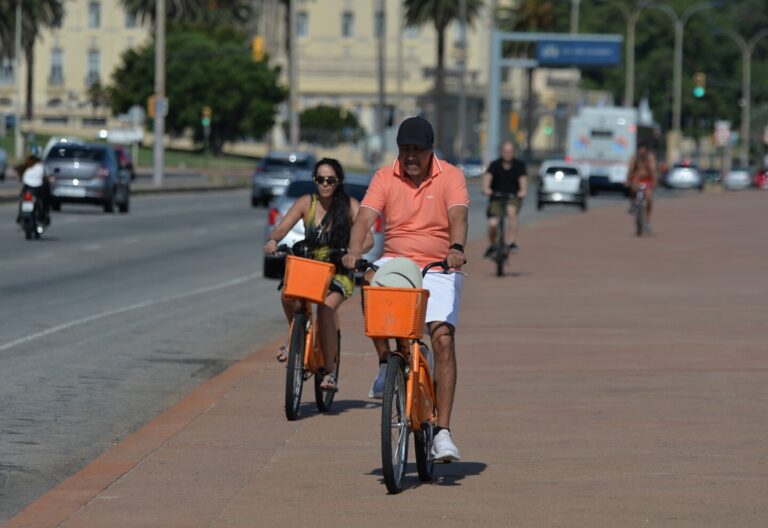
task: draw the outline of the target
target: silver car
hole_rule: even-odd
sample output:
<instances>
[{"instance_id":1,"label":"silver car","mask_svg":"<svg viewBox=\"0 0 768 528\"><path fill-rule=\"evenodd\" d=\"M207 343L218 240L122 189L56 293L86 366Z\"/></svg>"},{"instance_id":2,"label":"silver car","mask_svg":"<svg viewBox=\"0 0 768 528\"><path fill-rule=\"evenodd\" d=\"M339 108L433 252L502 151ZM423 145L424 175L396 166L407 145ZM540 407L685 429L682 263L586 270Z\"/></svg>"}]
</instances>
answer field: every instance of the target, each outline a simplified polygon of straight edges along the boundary
<instances>
[{"instance_id":1,"label":"silver car","mask_svg":"<svg viewBox=\"0 0 768 528\"><path fill-rule=\"evenodd\" d=\"M309 173L295 176L287 187L285 192L272 206L269 210L267 224L265 228L264 238L265 244L269 234L299 197L316 192L316 186ZM347 194L361 202L365 195L371 178L365 175L356 175L346 174L344 184ZM270 256L264 255L264 276L271 278L283 278L285 255ZM372 262L376 260L382 255L384 246L384 228L379 217L374 228L374 247L362 257ZM291 246L305 237L303 221L299 221L293 228L278 244Z\"/></svg>"},{"instance_id":2,"label":"silver car","mask_svg":"<svg viewBox=\"0 0 768 528\"><path fill-rule=\"evenodd\" d=\"M251 206L256 207L260 205L268 206L271 200L282 195L289 183L292 176L298 172L312 171L316 162L316 158L313 154L305 152L271 152L259 162L252 177L252 185Z\"/></svg>"},{"instance_id":3,"label":"silver car","mask_svg":"<svg viewBox=\"0 0 768 528\"><path fill-rule=\"evenodd\" d=\"M669 171L664 180L665 185L670 188L681 189L689 189L696 188L702 191L704 184L704 180L702 175L698 168L694 163L688 162L683 162L674 165Z\"/></svg>"},{"instance_id":4,"label":"silver car","mask_svg":"<svg viewBox=\"0 0 768 528\"><path fill-rule=\"evenodd\" d=\"M747 168L735 167L724 173L722 184L725 189L730 190L746 189L752 186L751 171Z\"/></svg>"},{"instance_id":5,"label":"silver car","mask_svg":"<svg viewBox=\"0 0 768 528\"><path fill-rule=\"evenodd\" d=\"M537 190L537 209L541 209L546 204L562 203L578 205L585 212L587 208L587 197L589 193L589 184L578 165L564 161L552 160L543 163L539 171Z\"/></svg>"},{"instance_id":6,"label":"silver car","mask_svg":"<svg viewBox=\"0 0 768 528\"><path fill-rule=\"evenodd\" d=\"M90 203L102 206L105 212L113 212L116 207L123 214L129 212L130 188L130 174L125 170L120 169L114 150L108 145L80 145L68 143L61 143L52 147L44 161L46 172L53 180L51 188L53 210L60 210L62 202Z\"/></svg>"},{"instance_id":7,"label":"silver car","mask_svg":"<svg viewBox=\"0 0 768 528\"><path fill-rule=\"evenodd\" d=\"M458 168L462 171L467 179L478 178L483 175L485 171L485 167L482 161L482 158L478 156L471 156L464 159L458 164Z\"/></svg>"}]
</instances>

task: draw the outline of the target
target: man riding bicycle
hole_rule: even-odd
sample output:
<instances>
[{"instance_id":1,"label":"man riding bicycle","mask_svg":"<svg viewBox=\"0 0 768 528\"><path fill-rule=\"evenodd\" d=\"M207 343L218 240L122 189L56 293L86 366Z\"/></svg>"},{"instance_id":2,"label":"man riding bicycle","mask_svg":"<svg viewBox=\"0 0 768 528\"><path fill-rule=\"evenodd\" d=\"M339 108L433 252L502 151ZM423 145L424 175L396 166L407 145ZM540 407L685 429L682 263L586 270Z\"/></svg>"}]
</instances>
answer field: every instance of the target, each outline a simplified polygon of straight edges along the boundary
<instances>
[{"instance_id":1,"label":"man riding bicycle","mask_svg":"<svg viewBox=\"0 0 768 528\"><path fill-rule=\"evenodd\" d=\"M635 194L641 185L645 186L644 193L646 208L646 223L645 230L650 233L650 222L654 189L657 183L656 159L653 153L648 150L647 145L643 144L639 144L635 155L630 159L628 168L626 185L629 191L629 197L631 204L630 213L634 214L634 204Z\"/></svg>"},{"instance_id":2,"label":"man riding bicycle","mask_svg":"<svg viewBox=\"0 0 768 528\"><path fill-rule=\"evenodd\" d=\"M380 168L373 177L352 229L349 251L342 261L350 270L361 257L363 241L379 215L383 215L386 226L384 256L375 265L395 257L408 257L422 268L431 262L445 259L449 268L461 268L465 262L464 247L467 235L469 199L464 176L459 169L437 158L433 152L434 134L431 124L423 118L413 116L402 123L397 133L398 156L392 165ZM449 429L456 381L455 338L463 280L462 274L427 273L422 286L430 292L426 319L435 356L435 366L437 418L432 456L437 461L460 460L459 450L452 441ZM379 373L371 389L371 397L381 397L389 352L387 340L373 340L380 360Z\"/></svg>"},{"instance_id":3,"label":"man riding bicycle","mask_svg":"<svg viewBox=\"0 0 768 528\"><path fill-rule=\"evenodd\" d=\"M501 157L491 163L483 177L482 185L484 194L491 198L487 209L489 246L486 251L485 258L493 256L499 223L499 217L503 214L507 215L505 239L509 244L509 249L513 254L518 248L517 244L518 226L517 216L527 193L527 169L524 162L515 158L515 145L510 141L506 141L501 148ZM508 195L508 199L495 199L491 196L495 193ZM505 201L507 211L503 211Z\"/></svg>"}]
</instances>

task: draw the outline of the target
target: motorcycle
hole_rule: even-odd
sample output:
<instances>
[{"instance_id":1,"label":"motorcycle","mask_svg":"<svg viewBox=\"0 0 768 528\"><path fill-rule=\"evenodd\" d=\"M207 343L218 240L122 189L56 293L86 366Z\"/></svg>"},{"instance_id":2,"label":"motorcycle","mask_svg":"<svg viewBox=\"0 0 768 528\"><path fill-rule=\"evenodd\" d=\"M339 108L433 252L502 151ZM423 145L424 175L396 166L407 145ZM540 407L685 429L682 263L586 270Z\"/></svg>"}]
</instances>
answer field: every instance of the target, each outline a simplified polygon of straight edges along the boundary
<instances>
[{"instance_id":1,"label":"motorcycle","mask_svg":"<svg viewBox=\"0 0 768 528\"><path fill-rule=\"evenodd\" d=\"M19 223L24 233L27 240L34 238L39 239L43 233L47 224L45 220L42 202L35 194L32 190L27 189L22 194L19 212Z\"/></svg>"}]
</instances>

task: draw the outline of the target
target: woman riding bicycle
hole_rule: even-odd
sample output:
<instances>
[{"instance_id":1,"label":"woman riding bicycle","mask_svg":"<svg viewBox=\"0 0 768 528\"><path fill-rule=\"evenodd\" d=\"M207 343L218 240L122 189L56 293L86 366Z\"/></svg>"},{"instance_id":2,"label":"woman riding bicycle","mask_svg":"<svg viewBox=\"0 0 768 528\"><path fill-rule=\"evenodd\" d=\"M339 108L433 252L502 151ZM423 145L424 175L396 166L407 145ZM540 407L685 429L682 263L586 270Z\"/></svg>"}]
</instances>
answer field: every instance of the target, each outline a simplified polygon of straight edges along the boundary
<instances>
[{"instance_id":1,"label":"woman riding bicycle","mask_svg":"<svg viewBox=\"0 0 768 528\"><path fill-rule=\"evenodd\" d=\"M269 235L263 251L268 255L274 254L279 240L286 236L298 221L303 220L305 229L305 242L309 249L309 257L321 261L332 261L337 264L337 272L334 276L324 303L318 306L318 340L324 355L325 372L333 373L336 363L336 338L339 327L337 309L354 292L354 279L340 264L340 255L336 259L330 250L348 248L351 227L359 209L359 202L346 194L343 184L344 174L341 164L336 159L322 158L314 167L313 178L317 186L317 193L303 195L294 203L280 222ZM294 300L283 297L281 302L290 326L296 309ZM321 386L322 390L338 390L334 374L325 374ZM284 345L276 358L282 362L287 360L287 351ZM370 249L374 245L370 232L366 240L366 248Z\"/></svg>"},{"instance_id":2,"label":"woman riding bicycle","mask_svg":"<svg viewBox=\"0 0 768 528\"><path fill-rule=\"evenodd\" d=\"M645 144L639 144L636 155L630 159L628 170L627 186L629 190L629 196L631 203L630 212L633 213L634 202L635 194L642 184L645 186L644 194L646 202L646 221L648 225L646 227L649 231L652 206L653 192L657 182L656 159L652 152L650 152Z\"/></svg>"}]
</instances>

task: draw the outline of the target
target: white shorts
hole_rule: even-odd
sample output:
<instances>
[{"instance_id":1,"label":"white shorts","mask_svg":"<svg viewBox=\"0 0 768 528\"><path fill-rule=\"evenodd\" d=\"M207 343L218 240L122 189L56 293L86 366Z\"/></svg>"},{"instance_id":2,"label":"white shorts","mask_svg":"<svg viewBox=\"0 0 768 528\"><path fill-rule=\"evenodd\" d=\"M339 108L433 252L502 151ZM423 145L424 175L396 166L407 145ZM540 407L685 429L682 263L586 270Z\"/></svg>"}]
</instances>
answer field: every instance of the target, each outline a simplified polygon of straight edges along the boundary
<instances>
[{"instance_id":1,"label":"white shorts","mask_svg":"<svg viewBox=\"0 0 768 528\"><path fill-rule=\"evenodd\" d=\"M430 295L427 307L426 322L445 322L456 328L459 316L460 300L463 287L464 275L460 273L454 273L444 274L439 271L428 272L424 278L423 288L429 290ZM378 268L392 257L384 257L374 263Z\"/></svg>"}]
</instances>

